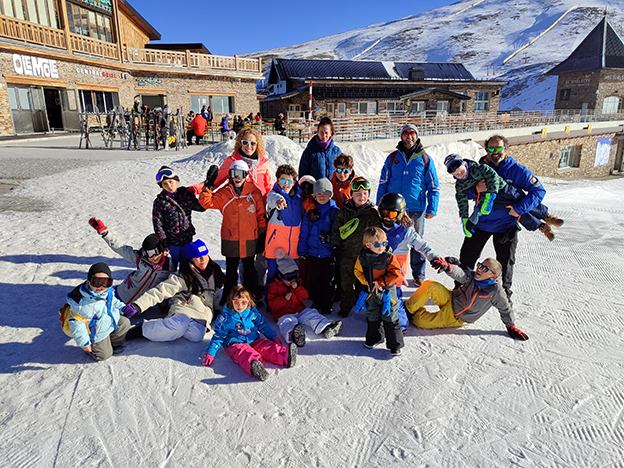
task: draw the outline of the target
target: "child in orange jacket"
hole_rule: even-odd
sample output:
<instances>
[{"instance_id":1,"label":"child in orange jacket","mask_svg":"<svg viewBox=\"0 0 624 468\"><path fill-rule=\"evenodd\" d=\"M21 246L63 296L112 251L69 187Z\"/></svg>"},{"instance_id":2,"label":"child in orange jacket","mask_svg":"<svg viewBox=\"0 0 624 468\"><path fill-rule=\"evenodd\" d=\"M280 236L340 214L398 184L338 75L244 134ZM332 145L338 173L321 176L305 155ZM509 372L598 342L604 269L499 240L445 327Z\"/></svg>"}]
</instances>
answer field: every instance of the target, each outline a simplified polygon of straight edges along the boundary
<instances>
[{"instance_id":1,"label":"child in orange jacket","mask_svg":"<svg viewBox=\"0 0 624 468\"><path fill-rule=\"evenodd\" d=\"M266 231L265 206L261 192L248 178L250 169L244 161L238 160L232 163L230 167L228 184L222 187L213 193L214 184L218 171L218 167L213 165L208 171L204 191L200 194L199 202L204 208L220 210L223 216L221 232L222 246L222 253L226 258L226 274L223 294L220 305L224 305L230 291L238 282L238 265L241 260L243 264L243 284L255 297L259 297L257 291L258 279L254 263L259 238L264 237Z\"/></svg>"}]
</instances>

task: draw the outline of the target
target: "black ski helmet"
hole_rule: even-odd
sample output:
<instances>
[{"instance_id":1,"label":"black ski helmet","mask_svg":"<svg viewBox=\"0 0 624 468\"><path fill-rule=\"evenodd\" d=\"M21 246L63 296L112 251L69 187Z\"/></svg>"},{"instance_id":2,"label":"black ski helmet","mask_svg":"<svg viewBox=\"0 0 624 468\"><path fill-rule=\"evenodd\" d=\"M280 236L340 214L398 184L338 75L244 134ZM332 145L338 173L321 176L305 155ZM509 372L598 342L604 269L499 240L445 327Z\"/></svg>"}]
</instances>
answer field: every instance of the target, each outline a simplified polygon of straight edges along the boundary
<instances>
[{"instance_id":1,"label":"black ski helmet","mask_svg":"<svg viewBox=\"0 0 624 468\"><path fill-rule=\"evenodd\" d=\"M398 193L386 193L381 199L378 208L382 223L385 227L391 227L395 224L400 223L406 211L406 202L404 197ZM384 212L395 212L397 213L396 217L392 218L390 222L385 220Z\"/></svg>"}]
</instances>

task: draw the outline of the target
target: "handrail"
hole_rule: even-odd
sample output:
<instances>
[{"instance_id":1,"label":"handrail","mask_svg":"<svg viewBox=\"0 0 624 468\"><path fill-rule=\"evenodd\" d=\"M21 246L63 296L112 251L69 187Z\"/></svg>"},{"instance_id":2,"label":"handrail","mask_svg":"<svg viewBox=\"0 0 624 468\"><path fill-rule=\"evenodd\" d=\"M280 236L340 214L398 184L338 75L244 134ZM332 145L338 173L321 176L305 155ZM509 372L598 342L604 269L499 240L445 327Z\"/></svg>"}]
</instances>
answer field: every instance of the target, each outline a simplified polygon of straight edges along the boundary
<instances>
[{"instance_id":1,"label":"handrail","mask_svg":"<svg viewBox=\"0 0 624 468\"><path fill-rule=\"evenodd\" d=\"M99 40L84 36L71 33L69 33L72 51L104 58L118 60L119 58L119 50L117 44Z\"/></svg>"},{"instance_id":2,"label":"handrail","mask_svg":"<svg viewBox=\"0 0 624 468\"><path fill-rule=\"evenodd\" d=\"M29 22L6 16L0 14L0 36L21 41L62 49L66 49L67 45L64 31L34 23Z\"/></svg>"}]
</instances>

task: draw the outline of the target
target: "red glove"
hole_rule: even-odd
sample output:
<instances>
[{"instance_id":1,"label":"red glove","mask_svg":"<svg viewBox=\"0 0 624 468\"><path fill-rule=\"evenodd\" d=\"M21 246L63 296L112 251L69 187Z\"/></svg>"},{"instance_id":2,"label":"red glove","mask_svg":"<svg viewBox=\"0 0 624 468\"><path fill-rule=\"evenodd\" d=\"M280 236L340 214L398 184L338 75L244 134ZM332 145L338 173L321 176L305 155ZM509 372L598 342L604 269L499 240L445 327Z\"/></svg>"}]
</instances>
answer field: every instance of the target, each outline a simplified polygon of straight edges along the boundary
<instances>
[{"instance_id":1,"label":"red glove","mask_svg":"<svg viewBox=\"0 0 624 468\"><path fill-rule=\"evenodd\" d=\"M519 339L524 341L528 340L528 335L527 335L516 327L515 324L511 326L507 326L507 331L510 337L514 338L515 339Z\"/></svg>"},{"instance_id":2,"label":"red glove","mask_svg":"<svg viewBox=\"0 0 624 468\"><path fill-rule=\"evenodd\" d=\"M274 341L277 344L281 346L283 346L283 345L279 337L276 337Z\"/></svg>"},{"instance_id":3,"label":"red glove","mask_svg":"<svg viewBox=\"0 0 624 468\"><path fill-rule=\"evenodd\" d=\"M430 261L432 267L437 270L439 274L443 271L448 272L450 271L452 267L444 258L440 257L437 257Z\"/></svg>"},{"instance_id":4,"label":"red glove","mask_svg":"<svg viewBox=\"0 0 624 468\"><path fill-rule=\"evenodd\" d=\"M89 224L96 230L98 234L102 234L104 232L108 229L101 220L97 219L93 217L89 220Z\"/></svg>"},{"instance_id":5,"label":"red glove","mask_svg":"<svg viewBox=\"0 0 624 468\"><path fill-rule=\"evenodd\" d=\"M211 366L214 360L214 356L207 353L204 356L204 358L202 364L204 366Z\"/></svg>"}]
</instances>

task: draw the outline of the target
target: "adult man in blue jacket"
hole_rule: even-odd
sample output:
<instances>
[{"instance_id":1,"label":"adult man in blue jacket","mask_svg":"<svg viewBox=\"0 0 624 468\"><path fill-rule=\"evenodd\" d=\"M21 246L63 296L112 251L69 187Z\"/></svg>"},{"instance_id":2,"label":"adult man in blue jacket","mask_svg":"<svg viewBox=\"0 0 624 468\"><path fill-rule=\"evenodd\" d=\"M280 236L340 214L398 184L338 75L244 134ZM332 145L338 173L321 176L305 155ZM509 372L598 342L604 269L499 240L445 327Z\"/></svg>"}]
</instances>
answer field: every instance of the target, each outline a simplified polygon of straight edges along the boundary
<instances>
[{"instance_id":1,"label":"adult man in blue jacket","mask_svg":"<svg viewBox=\"0 0 624 468\"><path fill-rule=\"evenodd\" d=\"M511 290L516 248L518 241L517 233L520 229L518 222L519 216L529 212L541 203L546 193L545 189L537 178L524 166L518 163L506 153L510 145L507 139L500 135L495 135L486 140L485 144L487 153L480 162L493 168L507 183L506 187L499 193L494 202L491 212L480 217L470 236L465 237L460 253L460 267L466 269L473 269L476 262L489 238L493 236L493 244L496 254L496 258L502 265L502 277L503 287L509 300L512 294ZM485 192L487 189L483 180L476 187L468 191L468 198L477 198L479 192Z\"/></svg>"},{"instance_id":2,"label":"adult man in blue jacket","mask_svg":"<svg viewBox=\"0 0 624 468\"><path fill-rule=\"evenodd\" d=\"M382 169L377 194L377 205L386 193L400 193L406 199L406 211L413 221L416 232L422 237L424 230L424 220L433 218L437 213L439 197L439 184L434 163L426 153L418 136L418 131L416 125L408 124L403 127L401 133L401 140L397 146L397 150L388 156ZM410 255L410 261L415 287L419 287L424 282L426 262L425 257L413 248Z\"/></svg>"}]
</instances>

